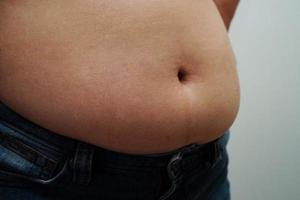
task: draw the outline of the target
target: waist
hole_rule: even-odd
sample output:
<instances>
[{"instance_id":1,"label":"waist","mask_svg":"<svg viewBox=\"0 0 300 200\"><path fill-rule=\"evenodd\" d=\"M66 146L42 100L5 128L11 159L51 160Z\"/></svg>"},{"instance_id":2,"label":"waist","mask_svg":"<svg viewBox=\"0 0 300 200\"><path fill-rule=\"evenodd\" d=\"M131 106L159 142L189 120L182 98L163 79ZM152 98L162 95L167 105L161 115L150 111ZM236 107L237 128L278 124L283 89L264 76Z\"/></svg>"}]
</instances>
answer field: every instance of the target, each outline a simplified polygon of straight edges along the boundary
<instances>
[{"instance_id":1,"label":"waist","mask_svg":"<svg viewBox=\"0 0 300 200\"><path fill-rule=\"evenodd\" d=\"M8 158L3 160L0 175L2 181L6 179L15 183L19 180L29 185L28 180L32 183L41 183L47 185L66 182L68 184L78 183L79 184L86 184L90 181L91 165L93 162L93 178L101 174L103 169L112 169L131 170L135 169L144 170L152 170L159 167L165 173L166 168L171 179L180 179L183 173L188 173L196 168L203 170L206 168L211 167L226 154L226 147L229 137L229 132L227 131L220 137L211 142L204 144L190 144L172 151L163 153L155 154L135 155L112 151L61 136L40 127L7 110L1 103L0 106L0 145L3 157ZM24 164L22 165L16 165L16 159ZM27 170L28 165L34 170ZM69 170L75 170L70 174Z\"/></svg>"},{"instance_id":2,"label":"waist","mask_svg":"<svg viewBox=\"0 0 300 200\"><path fill-rule=\"evenodd\" d=\"M79 140L101 147L115 151L120 152L136 154L147 154L168 152L186 145L193 143L207 143L221 136L229 127L233 121L235 113L233 107L236 105L230 105L226 104L227 99L236 98L231 96L226 97L222 96L218 99L210 100L213 92L212 87L200 87L196 85L182 85L179 83L168 88L163 84L160 86L164 89L141 90L133 94L126 94L129 90L120 90L121 94L116 92L105 98L105 94L100 94L93 97L89 97L85 95L80 95L71 97L67 95L68 91L62 96L54 96L52 100L47 95L41 99L33 96L29 93L25 95L30 99L20 102L16 95L5 99L8 104L1 103L1 114L7 119L10 119L13 124L15 119L22 119L19 125L29 124L35 124L37 126L56 134ZM2 95L6 96L9 92L2 91ZM220 91L220 95L226 91ZM39 136L39 131L35 133ZM155 83L159 88L159 84ZM195 88L199 88L197 92Z\"/></svg>"},{"instance_id":3,"label":"waist","mask_svg":"<svg viewBox=\"0 0 300 200\"><path fill-rule=\"evenodd\" d=\"M77 152L85 149L92 153L96 160L102 161L94 165L112 164L118 166L124 166L125 165L129 167L145 166L152 167L164 167L169 163L171 158L177 155L180 159L184 157L196 154L200 157L201 162L205 160L214 162L214 159L217 159L220 153L225 149L229 139L229 130L227 130L219 137L208 143L200 144L192 143L170 151L161 153L154 153L138 155L114 151L89 144L60 135L55 133L27 120L21 116L9 109L2 103L0 102L0 141L1 146L15 153L30 162L32 162L38 165L48 163L42 160L49 159L49 164L53 163L62 164L61 162L73 156L77 153L83 153L81 152Z\"/></svg>"}]
</instances>

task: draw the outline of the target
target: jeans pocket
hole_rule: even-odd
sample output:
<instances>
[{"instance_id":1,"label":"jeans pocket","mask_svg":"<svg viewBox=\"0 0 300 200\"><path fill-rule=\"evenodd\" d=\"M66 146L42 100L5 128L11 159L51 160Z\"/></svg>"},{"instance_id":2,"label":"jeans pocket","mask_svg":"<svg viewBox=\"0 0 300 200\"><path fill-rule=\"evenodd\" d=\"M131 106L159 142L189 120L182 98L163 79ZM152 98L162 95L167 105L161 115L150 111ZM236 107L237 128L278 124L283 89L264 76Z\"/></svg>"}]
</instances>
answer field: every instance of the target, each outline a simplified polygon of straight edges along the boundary
<instances>
[{"instance_id":1,"label":"jeans pocket","mask_svg":"<svg viewBox=\"0 0 300 200\"><path fill-rule=\"evenodd\" d=\"M45 184L49 184L55 181L63 172L67 165L65 155L53 146L42 140L33 137L28 133L22 131L10 124L0 120L0 182L6 184L23 182Z\"/></svg>"}]
</instances>

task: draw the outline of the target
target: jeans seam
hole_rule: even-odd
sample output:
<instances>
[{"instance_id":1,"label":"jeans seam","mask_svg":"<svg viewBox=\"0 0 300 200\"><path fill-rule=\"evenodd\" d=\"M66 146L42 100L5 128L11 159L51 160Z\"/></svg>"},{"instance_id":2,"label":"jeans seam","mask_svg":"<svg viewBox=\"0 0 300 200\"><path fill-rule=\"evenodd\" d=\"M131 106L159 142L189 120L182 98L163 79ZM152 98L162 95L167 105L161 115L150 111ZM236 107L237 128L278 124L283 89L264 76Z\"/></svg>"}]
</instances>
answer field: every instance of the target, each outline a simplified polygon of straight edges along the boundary
<instances>
[{"instance_id":1,"label":"jeans seam","mask_svg":"<svg viewBox=\"0 0 300 200\"><path fill-rule=\"evenodd\" d=\"M80 185L88 185L91 180L92 170L92 163L94 155L95 148L91 145L83 142L78 142L77 146L76 147L76 151L74 157L72 161L72 166L73 174L72 181Z\"/></svg>"}]
</instances>

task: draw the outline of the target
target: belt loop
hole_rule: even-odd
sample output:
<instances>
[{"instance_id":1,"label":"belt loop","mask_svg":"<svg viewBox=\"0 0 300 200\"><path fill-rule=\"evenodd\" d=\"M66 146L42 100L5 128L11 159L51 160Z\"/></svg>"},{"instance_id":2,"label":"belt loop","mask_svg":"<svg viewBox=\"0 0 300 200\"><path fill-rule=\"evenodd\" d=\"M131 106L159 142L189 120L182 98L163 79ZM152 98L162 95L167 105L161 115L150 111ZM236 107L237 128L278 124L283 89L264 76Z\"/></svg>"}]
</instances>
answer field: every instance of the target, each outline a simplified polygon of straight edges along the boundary
<instances>
[{"instance_id":1,"label":"belt loop","mask_svg":"<svg viewBox=\"0 0 300 200\"><path fill-rule=\"evenodd\" d=\"M92 164L95 148L95 147L89 144L82 142L78 142L76 147L76 151L73 162L73 182L77 183L81 185L88 185L91 179L92 171Z\"/></svg>"},{"instance_id":2,"label":"belt loop","mask_svg":"<svg viewBox=\"0 0 300 200\"><path fill-rule=\"evenodd\" d=\"M220 146L220 138L218 138L209 145L209 161L211 165L211 167L215 167L214 166L219 159L221 159L221 150L222 150Z\"/></svg>"}]
</instances>

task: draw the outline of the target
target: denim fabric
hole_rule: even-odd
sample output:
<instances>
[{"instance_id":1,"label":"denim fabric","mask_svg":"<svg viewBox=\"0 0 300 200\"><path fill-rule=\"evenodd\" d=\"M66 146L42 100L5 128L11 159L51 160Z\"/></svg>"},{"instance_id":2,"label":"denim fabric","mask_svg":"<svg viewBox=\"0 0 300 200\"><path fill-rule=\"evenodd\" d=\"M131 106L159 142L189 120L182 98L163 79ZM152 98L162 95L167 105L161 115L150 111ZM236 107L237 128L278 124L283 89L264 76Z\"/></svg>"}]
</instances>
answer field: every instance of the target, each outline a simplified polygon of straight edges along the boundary
<instances>
[{"instance_id":1,"label":"denim fabric","mask_svg":"<svg viewBox=\"0 0 300 200\"><path fill-rule=\"evenodd\" d=\"M7 200L107 200L207 200L230 200L230 186L227 177L228 156L226 147L229 137L229 131L224 132L223 136L212 142L205 144L192 144L170 152L160 154L140 155L132 155L108 150L76 140L59 135L41 127L27 120L0 102L0 200Z\"/></svg>"}]
</instances>

